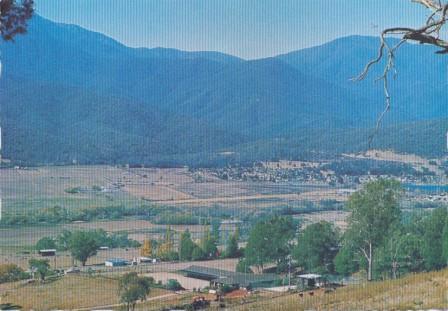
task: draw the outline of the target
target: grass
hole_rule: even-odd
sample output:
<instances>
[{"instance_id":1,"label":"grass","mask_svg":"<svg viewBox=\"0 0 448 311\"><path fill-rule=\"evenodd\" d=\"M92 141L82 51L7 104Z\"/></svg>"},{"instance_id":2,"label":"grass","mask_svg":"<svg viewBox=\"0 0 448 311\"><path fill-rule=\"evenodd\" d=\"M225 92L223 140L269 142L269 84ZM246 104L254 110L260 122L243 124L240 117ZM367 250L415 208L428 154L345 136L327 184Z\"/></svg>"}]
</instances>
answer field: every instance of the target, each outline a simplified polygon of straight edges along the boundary
<instances>
[{"instance_id":1,"label":"grass","mask_svg":"<svg viewBox=\"0 0 448 311\"><path fill-rule=\"evenodd\" d=\"M25 310L44 310L84 308L105 306L119 303L118 294L118 281L112 278L79 276L67 276L53 282L42 284L19 285L21 283L7 284L0 286L1 299L1 303L9 303L19 305ZM150 294L150 298L168 293L164 289L152 288Z\"/></svg>"},{"instance_id":2,"label":"grass","mask_svg":"<svg viewBox=\"0 0 448 311\"><path fill-rule=\"evenodd\" d=\"M141 202L136 198L124 193L115 193L113 194L88 194L84 195L74 194L70 194L58 196L46 197L24 198L11 198L3 199L4 209L4 213L14 215L24 213L35 212L49 207L60 206L66 208L67 210L74 211L82 209L85 209L114 206L138 206Z\"/></svg>"},{"instance_id":3,"label":"grass","mask_svg":"<svg viewBox=\"0 0 448 311\"><path fill-rule=\"evenodd\" d=\"M332 293L315 292L314 296L306 295L302 298L295 294L289 294L273 299L258 301L250 304L239 306L234 306L235 309L241 311L258 310L270 311L277 310L287 311L306 310L403 310L426 309L434 308L437 309L445 309L448 305L448 269L437 272L423 273L407 276L401 279L369 283L356 286L349 286L338 289Z\"/></svg>"},{"instance_id":4,"label":"grass","mask_svg":"<svg viewBox=\"0 0 448 311\"><path fill-rule=\"evenodd\" d=\"M169 309L178 307L182 306L186 304L190 304L193 298L194 297L200 295L196 293L188 293L186 294L178 295L174 295L163 299L150 301L142 303L139 303L136 307L136 311L157 311L165 309Z\"/></svg>"}]
</instances>

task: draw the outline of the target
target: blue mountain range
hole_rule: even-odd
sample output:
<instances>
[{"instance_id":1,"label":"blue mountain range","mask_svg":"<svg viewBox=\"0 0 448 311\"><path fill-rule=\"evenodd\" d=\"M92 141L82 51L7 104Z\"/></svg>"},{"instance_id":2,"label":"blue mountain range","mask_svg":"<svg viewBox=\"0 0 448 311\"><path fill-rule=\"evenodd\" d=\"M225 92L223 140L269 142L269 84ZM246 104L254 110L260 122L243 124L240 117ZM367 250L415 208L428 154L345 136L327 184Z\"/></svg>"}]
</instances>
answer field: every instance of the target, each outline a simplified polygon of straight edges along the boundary
<instances>
[{"instance_id":1,"label":"blue mountain range","mask_svg":"<svg viewBox=\"0 0 448 311\"><path fill-rule=\"evenodd\" d=\"M376 55L380 40L373 37L352 36L341 38L323 45L269 58L249 61L217 52L190 52L161 48L149 49L128 47L106 36L72 25L58 24L35 15L30 23L28 33L14 42L0 44L3 72L0 82L1 125L4 129L4 156L16 162L29 164L68 163L122 163L167 165L188 164L204 165L241 160L253 161L276 157L303 157L317 153L334 154L365 149L367 138L384 106L384 97L381 84L374 81L382 72L384 64L376 66L365 81L354 83L351 79L361 72L366 63ZM384 127L377 140L377 146L437 157L444 153L443 137L448 125L447 58L435 55L433 48L408 44L403 46L396 55L397 77L391 82L392 108L385 118ZM409 145L405 145L399 135L413 136Z\"/></svg>"}]
</instances>

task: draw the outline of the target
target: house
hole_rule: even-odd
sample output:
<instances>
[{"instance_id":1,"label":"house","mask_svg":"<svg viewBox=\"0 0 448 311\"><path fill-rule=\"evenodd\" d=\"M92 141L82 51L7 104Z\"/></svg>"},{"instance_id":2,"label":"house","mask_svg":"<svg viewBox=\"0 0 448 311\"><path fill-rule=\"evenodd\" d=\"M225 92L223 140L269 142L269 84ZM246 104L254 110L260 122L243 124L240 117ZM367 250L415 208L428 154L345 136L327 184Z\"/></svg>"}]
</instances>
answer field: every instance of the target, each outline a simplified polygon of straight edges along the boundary
<instances>
[{"instance_id":1,"label":"house","mask_svg":"<svg viewBox=\"0 0 448 311\"><path fill-rule=\"evenodd\" d=\"M235 272L212 268L197 266L190 266L190 267L182 270L188 277L211 281L210 282L210 286L219 288L225 286L236 288L256 288L273 286L272 285L281 278L275 274L251 274Z\"/></svg>"},{"instance_id":2,"label":"house","mask_svg":"<svg viewBox=\"0 0 448 311\"><path fill-rule=\"evenodd\" d=\"M108 267L112 267L125 266L129 263L126 260L117 258L113 258L115 259L109 259L105 261L105 266Z\"/></svg>"},{"instance_id":3,"label":"house","mask_svg":"<svg viewBox=\"0 0 448 311\"><path fill-rule=\"evenodd\" d=\"M56 255L56 249L42 249L41 251L40 249L38 253L43 257L52 257Z\"/></svg>"},{"instance_id":4,"label":"house","mask_svg":"<svg viewBox=\"0 0 448 311\"><path fill-rule=\"evenodd\" d=\"M313 274L309 273L311 274L306 274L298 275L298 277L301 282L301 288L305 289L308 288L313 288L320 287L322 284L322 276L318 274Z\"/></svg>"}]
</instances>

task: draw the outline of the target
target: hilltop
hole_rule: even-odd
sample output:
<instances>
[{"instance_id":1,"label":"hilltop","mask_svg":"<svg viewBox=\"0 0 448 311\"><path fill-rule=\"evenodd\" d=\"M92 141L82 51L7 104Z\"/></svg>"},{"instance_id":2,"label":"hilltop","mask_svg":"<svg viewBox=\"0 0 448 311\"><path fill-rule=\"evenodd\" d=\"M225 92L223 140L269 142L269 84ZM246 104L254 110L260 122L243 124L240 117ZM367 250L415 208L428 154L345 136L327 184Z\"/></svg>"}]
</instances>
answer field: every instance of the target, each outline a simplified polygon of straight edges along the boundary
<instances>
[{"instance_id":1,"label":"hilltop","mask_svg":"<svg viewBox=\"0 0 448 311\"><path fill-rule=\"evenodd\" d=\"M30 23L29 32L14 43L1 43L3 73L0 85L1 117L4 137L3 156L17 163L31 164L104 163L110 164L121 163L163 165L214 165L238 161L266 160L278 157L307 158L317 156L332 156L345 152L366 150L368 137L384 104L382 89L372 81L381 68L374 70L367 81L355 83L349 81L377 51L378 38L353 36L339 39L320 46L270 58L249 61L217 52L189 52L160 48L151 49L131 48L103 35L72 25L58 24L36 15ZM385 127L373 147L417 154L429 157L441 157L444 153L444 134L448 125L447 94L445 90L445 77L439 69L445 66L446 58L433 55L433 49L405 45L397 56L398 77L392 84L393 106L385 121ZM419 59L432 59L422 64Z\"/></svg>"}]
</instances>

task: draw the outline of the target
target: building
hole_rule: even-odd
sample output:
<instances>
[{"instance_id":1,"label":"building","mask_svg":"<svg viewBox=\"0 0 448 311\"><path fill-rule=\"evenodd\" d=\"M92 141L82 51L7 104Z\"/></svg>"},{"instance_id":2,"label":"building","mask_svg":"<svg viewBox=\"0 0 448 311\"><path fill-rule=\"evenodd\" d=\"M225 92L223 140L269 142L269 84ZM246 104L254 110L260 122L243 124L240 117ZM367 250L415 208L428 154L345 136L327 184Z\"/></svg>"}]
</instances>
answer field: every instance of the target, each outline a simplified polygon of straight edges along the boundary
<instances>
[{"instance_id":1,"label":"building","mask_svg":"<svg viewBox=\"0 0 448 311\"><path fill-rule=\"evenodd\" d=\"M318 274L301 274L303 275L298 275L298 279L301 281L301 285L300 283L302 289L310 288L314 288L319 287L322 285L322 276Z\"/></svg>"},{"instance_id":2,"label":"building","mask_svg":"<svg viewBox=\"0 0 448 311\"><path fill-rule=\"evenodd\" d=\"M235 272L199 266L190 266L190 267L182 270L188 277L211 281L210 282L210 287L220 287L227 286L237 288L251 288L270 287L281 278L275 274L251 274Z\"/></svg>"},{"instance_id":3,"label":"building","mask_svg":"<svg viewBox=\"0 0 448 311\"><path fill-rule=\"evenodd\" d=\"M42 249L41 251L40 249L38 253L43 257L52 257L56 255L56 249Z\"/></svg>"},{"instance_id":4,"label":"building","mask_svg":"<svg viewBox=\"0 0 448 311\"><path fill-rule=\"evenodd\" d=\"M105 261L105 266L108 267L112 267L125 266L129 263L126 260L117 258L113 258L115 259L109 259Z\"/></svg>"}]
</instances>

